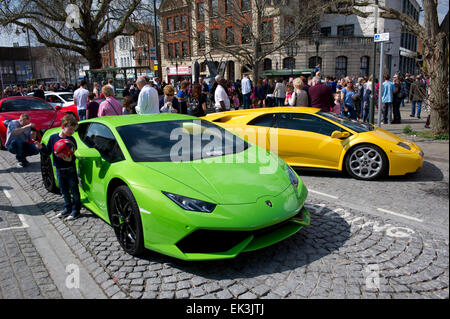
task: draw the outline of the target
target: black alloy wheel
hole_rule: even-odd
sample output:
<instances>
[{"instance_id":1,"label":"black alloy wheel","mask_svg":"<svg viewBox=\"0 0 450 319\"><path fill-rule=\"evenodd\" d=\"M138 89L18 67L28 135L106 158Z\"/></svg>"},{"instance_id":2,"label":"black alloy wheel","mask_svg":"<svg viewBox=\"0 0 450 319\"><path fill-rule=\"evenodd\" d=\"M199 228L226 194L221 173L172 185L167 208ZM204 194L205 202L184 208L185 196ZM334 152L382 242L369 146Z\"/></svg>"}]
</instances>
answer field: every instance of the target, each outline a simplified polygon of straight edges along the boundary
<instances>
[{"instance_id":1,"label":"black alloy wheel","mask_svg":"<svg viewBox=\"0 0 450 319\"><path fill-rule=\"evenodd\" d=\"M110 198L110 203L109 207L110 215L110 221L121 247L128 253L133 256L140 256L144 251L144 245L142 225L138 206L130 189L126 185L121 185L114 190Z\"/></svg>"},{"instance_id":2,"label":"black alloy wheel","mask_svg":"<svg viewBox=\"0 0 450 319\"><path fill-rule=\"evenodd\" d=\"M40 155L41 161L41 174L44 186L45 187L47 191L57 194L61 194L59 189L56 185L52 162L50 156L42 154Z\"/></svg>"}]
</instances>

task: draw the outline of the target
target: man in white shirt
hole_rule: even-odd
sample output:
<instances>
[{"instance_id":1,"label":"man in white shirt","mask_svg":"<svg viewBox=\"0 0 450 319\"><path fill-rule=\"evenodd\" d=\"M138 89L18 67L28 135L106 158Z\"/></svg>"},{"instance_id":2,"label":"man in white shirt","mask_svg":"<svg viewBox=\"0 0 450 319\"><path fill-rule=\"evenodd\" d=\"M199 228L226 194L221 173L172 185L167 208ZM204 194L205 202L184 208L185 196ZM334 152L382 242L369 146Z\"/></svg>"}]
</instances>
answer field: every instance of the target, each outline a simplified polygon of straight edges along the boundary
<instances>
[{"instance_id":1,"label":"man in white shirt","mask_svg":"<svg viewBox=\"0 0 450 319\"><path fill-rule=\"evenodd\" d=\"M218 81L218 85L215 91L214 98L215 96L215 108L220 110L223 111L230 110L231 103L228 95L225 89L227 81L222 78Z\"/></svg>"},{"instance_id":2,"label":"man in white shirt","mask_svg":"<svg viewBox=\"0 0 450 319\"><path fill-rule=\"evenodd\" d=\"M113 83L114 82L113 79L109 79L108 81L108 85L113 89L113 92L115 92L115 89Z\"/></svg>"},{"instance_id":3,"label":"man in white shirt","mask_svg":"<svg viewBox=\"0 0 450 319\"><path fill-rule=\"evenodd\" d=\"M247 73L246 75L245 73L244 77L241 82L241 90L243 97L243 108L245 109L249 109L251 103L250 98L252 91L251 83L249 78Z\"/></svg>"},{"instance_id":4,"label":"man in white shirt","mask_svg":"<svg viewBox=\"0 0 450 319\"><path fill-rule=\"evenodd\" d=\"M87 86L86 81L82 80L80 83L80 87L76 90L75 91L73 95L74 103L77 107L78 116L80 121L86 119L86 114L87 96L89 92L87 89Z\"/></svg>"},{"instance_id":5,"label":"man in white shirt","mask_svg":"<svg viewBox=\"0 0 450 319\"><path fill-rule=\"evenodd\" d=\"M139 76L136 83L140 91L136 107L136 112L139 114L145 114L160 113L159 106L159 96L157 90L149 85L146 80L144 76Z\"/></svg>"}]
</instances>

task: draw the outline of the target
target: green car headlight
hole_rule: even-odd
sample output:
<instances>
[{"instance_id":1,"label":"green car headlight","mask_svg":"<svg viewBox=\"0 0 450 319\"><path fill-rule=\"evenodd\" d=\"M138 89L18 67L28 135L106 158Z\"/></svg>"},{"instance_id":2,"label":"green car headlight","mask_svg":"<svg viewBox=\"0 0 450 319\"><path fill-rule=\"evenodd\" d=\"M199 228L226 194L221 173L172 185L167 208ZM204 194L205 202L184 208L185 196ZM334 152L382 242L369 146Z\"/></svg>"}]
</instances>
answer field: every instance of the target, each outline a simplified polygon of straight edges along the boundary
<instances>
[{"instance_id":1,"label":"green car headlight","mask_svg":"<svg viewBox=\"0 0 450 319\"><path fill-rule=\"evenodd\" d=\"M299 181L295 173L292 169L291 167L287 166L288 170L288 175L290 179L291 184L294 186L294 189L297 189L299 182Z\"/></svg>"},{"instance_id":2,"label":"green car headlight","mask_svg":"<svg viewBox=\"0 0 450 319\"><path fill-rule=\"evenodd\" d=\"M199 200L186 197L179 195L166 192L162 191L162 193L172 200L174 202L184 210L201 212L206 213L210 213L215 209L216 205L216 204L211 203Z\"/></svg>"},{"instance_id":3,"label":"green car headlight","mask_svg":"<svg viewBox=\"0 0 450 319\"><path fill-rule=\"evenodd\" d=\"M402 142L399 142L397 145L408 150L411 150L410 146Z\"/></svg>"}]
</instances>

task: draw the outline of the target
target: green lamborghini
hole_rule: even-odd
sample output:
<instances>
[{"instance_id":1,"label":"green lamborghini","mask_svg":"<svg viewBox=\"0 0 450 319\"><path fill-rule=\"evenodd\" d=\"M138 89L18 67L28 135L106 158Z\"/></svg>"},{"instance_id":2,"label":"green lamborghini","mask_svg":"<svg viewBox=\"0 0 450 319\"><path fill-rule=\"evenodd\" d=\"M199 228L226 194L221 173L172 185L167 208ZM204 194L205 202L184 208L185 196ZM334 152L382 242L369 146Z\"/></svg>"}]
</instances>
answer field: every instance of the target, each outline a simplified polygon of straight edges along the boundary
<instances>
[{"instance_id":1,"label":"green lamborghini","mask_svg":"<svg viewBox=\"0 0 450 319\"><path fill-rule=\"evenodd\" d=\"M148 249L183 260L208 260L232 258L243 252L253 251L276 243L292 235L310 223L310 216L304 205L308 191L295 172L280 158L264 149L250 143L214 124L192 116L164 113L166 114L111 116L82 121L74 135L78 148L75 152L82 204L112 226L121 246L127 253L136 256ZM45 188L52 192L59 192L51 157L41 155L41 172ZM59 128L46 131L42 139L43 144L47 143L50 135L57 133Z\"/></svg>"}]
</instances>

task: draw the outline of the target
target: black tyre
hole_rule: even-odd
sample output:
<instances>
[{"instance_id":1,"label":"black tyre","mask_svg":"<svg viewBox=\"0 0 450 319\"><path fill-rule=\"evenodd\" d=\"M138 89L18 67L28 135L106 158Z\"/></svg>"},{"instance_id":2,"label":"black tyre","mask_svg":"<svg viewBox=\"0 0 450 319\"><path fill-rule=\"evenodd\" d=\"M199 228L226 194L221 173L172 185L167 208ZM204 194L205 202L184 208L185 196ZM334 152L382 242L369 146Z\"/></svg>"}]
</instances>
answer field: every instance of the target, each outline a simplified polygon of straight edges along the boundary
<instances>
[{"instance_id":1,"label":"black tyre","mask_svg":"<svg viewBox=\"0 0 450 319\"><path fill-rule=\"evenodd\" d=\"M370 144L361 144L350 150L346 157L345 164L347 172L354 178L362 180L374 180L379 178L384 175L388 167L388 161L384 152L377 146Z\"/></svg>"},{"instance_id":2,"label":"black tyre","mask_svg":"<svg viewBox=\"0 0 450 319\"><path fill-rule=\"evenodd\" d=\"M45 155L41 154L41 173L44 186L45 187L47 191L57 194L61 194L59 189L56 185L52 162L50 156Z\"/></svg>"},{"instance_id":3,"label":"black tyre","mask_svg":"<svg viewBox=\"0 0 450 319\"><path fill-rule=\"evenodd\" d=\"M111 224L114 229L117 238L122 248L128 253L133 256L140 256L144 251L144 245L142 225L139 209L131 190L126 185L121 185L114 190L109 200L109 213Z\"/></svg>"}]
</instances>

